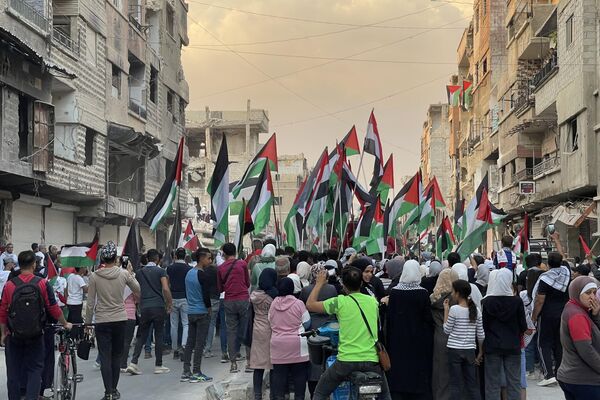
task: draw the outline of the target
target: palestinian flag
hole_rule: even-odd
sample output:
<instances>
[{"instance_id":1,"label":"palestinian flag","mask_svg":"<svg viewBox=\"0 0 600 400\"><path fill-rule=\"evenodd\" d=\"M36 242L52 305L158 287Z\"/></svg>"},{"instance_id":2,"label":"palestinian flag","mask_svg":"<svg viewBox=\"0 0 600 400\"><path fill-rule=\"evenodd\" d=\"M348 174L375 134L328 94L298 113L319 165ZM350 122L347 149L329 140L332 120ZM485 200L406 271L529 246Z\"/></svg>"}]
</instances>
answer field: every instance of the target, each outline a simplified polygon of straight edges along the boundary
<instances>
[{"instance_id":1,"label":"palestinian flag","mask_svg":"<svg viewBox=\"0 0 600 400\"><path fill-rule=\"evenodd\" d=\"M454 211L454 233L457 240L460 241L462 238L462 219L464 212L465 204L465 200L457 198L457 200Z\"/></svg>"},{"instance_id":2,"label":"palestinian flag","mask_svg":"<svg viewBox=\"0 0 600 400\"><path fill-rule=\"evenodd\" d=\"M523 267L527 268L525 257L528 255L530 246L529 245L530 222L527 213L525 213L524 218L523 226L518 233L514 239L513 244L513 250L515 254L520 255Z\"/></svg>"},{"instance_id":3,"label":"palestinian flag","mask_svg":"<svg viewBox=\"0 0 600 400\"><path fill-rule=\"evenodd\" d=\"M61 248L60 257L61 265L63 268L80 268L85 267L89 268L94 266L97 258L98 248L99 242L97 234L91 243L71 245L66 245Z\"/></svg>"},{"instance_id":4,"label":"palestinian flag","mask_svg":"<svg viewBox=\"0 0 600 400\"><path fill-rule=\"evenodd\" d=\"M460 85L448 85L446 86L448 99L448 104L453 107L457 107L461 105L461 89L462 89Z\"/></svg>"},{"instance_id":5,"label":"palestinian flag","mask_svg":"<svg viewBox=\"0 0 600 400\"><path fill-rule=\"evenodd\" d=\"M374 205L374 211L373 220L371 223L369 238L366 244L366 251L367 255L384 254L386 249L385 242L386 237L385 233L384 224L384 215L379 197Z\"/></svg>"},{"instance_id":6,"label":"palestinian flag","mask_svg":"<svg viewBox=\"0 0 600 400\"><path fill-rule=\"evenodd\" d=\"M236 246L239 255L241 254L243 249L243 237L247 234L255 230L255 227L249 206L245 199L242 199L242 212L238 215L235 237L233 242Z\"/></svg>"},{"instance_id":7,"label":"palestinian flag","mask_svg":"<svg viewBox=\"0 0 600 400\"><path fill-rule=\"evenodd\" d=\"M200 247L200 243L198 238L193 228L192 221L189 219L186 228L181 235L178 246L184 248L188 254L190 254L196 251Z\"/></svg>"},{"instance_id":8,"label":"palestinian flag","mask_svg":"<svg viewBox=\"0 0 600 400\"><path fill-rule=\"evenodd\" d=\"M342 167L342 178L350 187L354 193L354 195L359 202L361 207L367 204L372 204L374 201L373 197L360 183L349 167L348 163L345 163Z\"/></svg>"},{"instance_id":9,"label":"palestinian flag","mask_svg":"<svg viewBox=\"0 0 600 400\"><path fill-rule=\"evenodd\" d=\"M139 268L141 263L141 252L140 250L143 246L143 241L140 233L139 226L139 219L134 219L129 229L128 235L125 243L122 250L122 255L127 255L134 269Z\"/></svg>"},{"instance_id":10,"label":"palestinian flag","mask_svg":"<svg viewBox=\"0 0 600 400\"><path fill-rule=\"evenodd\" d=\"M420 207L421 211L418 224L418 232L423 232L427 230L434 216L435 210L435 205L434 190L433 186L429 186L427 191L425 193L425 200Z\"/></svg>"},{"instance_id":11,"label":"palestinian flag","mask_svg":"<svg viewBox=\"0 0 600 400\"><path fill-rule=\"evenodd\" d=\"M367 243L369 240L371 233L371 226L373 222L375 214L375 210L376 204L371 204L364 207L363 208L356 227L354 232L353 247L358 251L366 247Z\"/></svg>"},{"instance_id":12,"label":"palestinian flag","mask_svg":"<svg viewBox=\"0 0 600 400\"><path fill-rule=\"evenodd\" d=\"M341 140L340 144L345 150L346 156L350 156L360 154L358 138L355 126L353 126L346 136Z\"/></svg>"},{"instance_id":13,"label":"palestinian flag","mask_svg":"<svg viewBox=\"0 0 600 400\"><path fill-rule=\"evenodd\" d=\"M175 160L170 172L156 197L148 207L146 213L142 219L145 224L149 226L152 231L156 230L159 224L166 216L170 215L181 184L183 164L184 136L180 140L178 149Z\"/></svg>"},{"instance_id":14,"label":"palestinian flag","mask_svg":"<svg viewBox=\"0 0 600 400\"><path fill-rule=\"evenodd\" d=\"M301 237L303 221L302 216L298 212L300 199L303 195L308 180L307 176L303 181L298 191L291 209L284 222L284 227L286 239L285 240L286 244L296 250L297 250L301 243L302 238Z\"/></svg>"},{"instance_id":15,"label":"palestinian flag","mask_svg":"<svg viewBox=\"0 0 600 400\"><path fill-rule=\"evenodd\" d=\"M390 189L394 189L394 175L393 154L390 154L389 158L385 165L383 170L383 174L379 182L376 190L380 197L382 203L386 203L389 193Z\"/></svg>"},{"instance_id":16,"label":"palestinian flag","mask_svg":"<svg viewBox=\"0 0 600 400\"><path fill-rule=\"evenodd\" d=\"M225 134L223 137L213 173L207 190L211 198L211 222L213 226L213 236L216 246L219 247L228 240L229 194L229 165L227 144Z\"/></svg>"},{"instance_id":17,"label":"palestinian flag","mask_svg":"<svg viewBox=\"0 0 600 400\"><path fill-rule=\"evenodd\" d=\"M584 239L580 234L579 237L579 238L581 245L586 257L590 255L591 254L591 250L587 244Z\"/></svg>"},{"instance_id":18,"label":"palestinian flag","mask_svg":"<svg viewBox=\"0 0 600 400\"><path fill-rule=\"evenodd\" d=\"M270 220L270 213L273 200L273 193L274 193L270 169L267 163L265 163L254 192L248 202L247 207L250 211L252 220L254 225L254 233L261 233L267 226Z\"/></svg>"},{"instance_id":19,"label":"palestinian flag","mask_svg":"<svg viewBox=\"0 0 600 400\"><path fill-rule=\"evenodd\" d=\"M371 182L371 187L375 186L383 174L384 165L383 164L383 154L381 142L376 120L373 109L369 118L366 135L363 147L364 152L371 154L375 157L374 165L373 178Z\"/></svg>"},{"instance_id":20,"label":"palestinian flag","mask_svg":"<svg viewBox=\"0 0 600 400\"><path fill-rule=\"evenodd\" d=\"M463 217L463 240L458 247L456 251L461 255L461 259L465 259L484 242L483 236L486 231L501 222L506 215L491 204L488 197L488 176L486 175L479 186L474 197L465 209Z\"/></svg>"},{"instance_id":21,"label":"palestinian flag","mask_svg":"<svg viewBox=\"0 0 600 400\"><path fill-rule=\"evenodd\" d=\"M255 178L261 175L265 165L268 164L270 171L277 171L278 169L277 153L276 134L274 133L252 160L240 180L235 185L232 191L233 198L236 200L240 198L240 192L245 188L254 186L252 183L251 178Z\"/></svg>"},{"instance_id":22,"label":"palestinian flag","mask_svg":"<svg viewBox=\"0 0 600 400\"><path fill-rule=\"evenodd\" d=\"M386 209L386 213L388 216L389 221L387 233L391 236L395 236L396 232L396 221L403 216L418 208L419 202L419 188L420 172L417 172L401 189L390 204Z\"/></svg>"},{"instance_id":23,"label":"palestinian flag","mask_svg":"<svg viewBox=\"0 0 600 400\"><path fill-rule=\"evenodd\" d=\"M464 80L463 79L462 86L462 93L463 91L462 104L463 108L468 111L472 108L473 98L472 92L473 88L472 82Z\"/></svg>"},{"instance_id":24,"label":"palestinian flag","mask_svg":"<svg viewBox=\"0 0 600 400\"><path fill-rule=\"evenodd\" d=\"M443 199L439 185L436 177L433 177L428 184L424 190L425 194L430 190L432 190L432 195L434 207L434 210L440 208L447 207Z\"/></svg>"},{"instance_id":25,"label":"palestinian flag","mask_svg":"<svg viewBox=\"0 0 600 400\"><path fill-rule=\"evenodd\" d=\"M47 279L61 303L66 304L66 298L64 294L65 289L59 291L59 286L58 282L59 276L58 271L54 263L48 255L46 269L47 273ZM70 273L74 273L74 271Z\"/></svg>"},{"instance_id":26,"label":"palestinian flag","mask_svg":"<svg viewBox=\"0 0 600 400\"><path fill-rule=\"evenodd\" d=\"M436 256L441 260L445 260L447 256L451 251L456 241L455 237L452 231L452 227L449 219L446 215L442 221L438 230L436 234Z\"/></svg>"},{"instance_id":27,"label":"palestinian flag","mask_svg":"<svg viewBox=\"0 0 600 400\"><path fill-rule=\"evenodd\" d=\"M323 226L325 222L325 215L328 197L330 190L329 182L331 173L331 171L328 163L324 163L315 183L314 190L314 195L312 201L311 210L307 220L306 225L313 230L316 234L320 235L323 230Z\"/></svg>"},{"instance_id":28,"label":"palestinian flag","mask_svg":"<svg viewBox=\"0 0 600 400\"><path fill-rule=\"evenodd\" d=\"M418 224L421 218L422 211L425 206L425 193L423 189L422 174L419 169L418 175L418 179L417 183L418 187L418 200L417 207L410 212L404 222L403 227L403 233L407 231L413 224L417 226L417 233L421 231L418 230Z\"/></svg>"}]
</instances>

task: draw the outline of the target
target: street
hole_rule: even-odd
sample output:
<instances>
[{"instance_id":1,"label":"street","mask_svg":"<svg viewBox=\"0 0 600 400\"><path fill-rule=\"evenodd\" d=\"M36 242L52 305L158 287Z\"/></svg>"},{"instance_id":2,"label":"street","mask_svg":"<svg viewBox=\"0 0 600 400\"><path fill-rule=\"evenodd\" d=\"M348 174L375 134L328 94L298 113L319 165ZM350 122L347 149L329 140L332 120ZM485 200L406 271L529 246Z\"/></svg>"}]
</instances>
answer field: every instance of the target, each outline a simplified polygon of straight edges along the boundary
<instances>
[{"instance_id":1,"label":"street","mask_svg":"<svg viewBox=\"0 0 600 400\"><path fill-rule=\"evenodd\" d=\"M243 372L246 362L239 363L240 371L234 378L229 372L229 364L222 364L217 356L203 360L203 372L215 379L210 383L180 383L179 379L182 372L182 363L173 359L171 354L164 356L163 364L172 370L169 374L157 375L153 373L154 359L140 359L139 365L143 371L143 375L133 376L126 374L121 374L119 389L123 400L139 400L151 398L157 399L198 400L207 398L206 390L212 383L222 382L234 379L238 381L247 381L251 386L252 374ZM99 399L104 395L100 370L94 367L94 362L97 352L93 349L90 354L90 359L86 361L78 359L78 371L84 375L84 380L77 388L77 399L90 400ZM543 388L538 387L533 381L529 381L529 386L527 400L562 400L564 396L558 386ZM3 349L0 353L0 375L6 376L6 368L4 360L4 353ZM0 388L0 398L7 398L5 380L3 379ZM213 348L218 349L218 344L216 340Z\"/></svg>"}]
</instances>

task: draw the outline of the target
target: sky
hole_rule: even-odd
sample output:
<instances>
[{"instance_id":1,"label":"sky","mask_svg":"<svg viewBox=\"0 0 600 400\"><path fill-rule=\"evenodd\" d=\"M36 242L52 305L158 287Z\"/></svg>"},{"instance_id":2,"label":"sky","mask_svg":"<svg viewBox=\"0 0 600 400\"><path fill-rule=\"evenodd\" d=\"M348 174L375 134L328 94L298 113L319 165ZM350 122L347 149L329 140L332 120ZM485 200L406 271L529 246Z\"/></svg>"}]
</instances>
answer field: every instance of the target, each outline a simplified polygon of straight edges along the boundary
<instances>
[{"instance_id":1,"label":"sky","mask_svg":"<svg viewBox=\"0 0 600 400\"><path fill-rule=\"evenodd\" d=\"M451 0L447 2L422 0L189 0L188 29L190 44L182 54L185 74L190 87L190 101L187 111L202 110L207 106L212 110L246 110L246 100L251 98L252 108L267 109L270 117L270 133L277 132L278 154L304 153L312 167L326 145L331 150L355 123L362 144L370 112L373 108L378 124L385 158L394 153L396 182L403 176L414 174L420 163L420 139L428 105L446 101L445 85L456 70L456 51L460 38L472 12L469 0ZM370 176L373 159L365 157L365 173ZM356 156L351 159L353 167L360 157Z\"/></svg>"}]
</instances>

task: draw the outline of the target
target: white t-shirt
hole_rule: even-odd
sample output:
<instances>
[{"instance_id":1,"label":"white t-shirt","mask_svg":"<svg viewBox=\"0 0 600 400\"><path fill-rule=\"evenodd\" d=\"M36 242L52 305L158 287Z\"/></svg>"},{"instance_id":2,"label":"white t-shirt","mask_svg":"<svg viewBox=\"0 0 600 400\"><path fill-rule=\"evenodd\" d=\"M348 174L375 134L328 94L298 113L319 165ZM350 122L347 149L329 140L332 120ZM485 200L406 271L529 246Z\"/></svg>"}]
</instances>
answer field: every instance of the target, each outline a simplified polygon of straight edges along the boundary
<instances>
[{"instance_id":1,"label":"white t-shirt","mask_svg":"<svg viewBox=\"0 0 600 400\"><path fill-rule=\"evenodd\" d=\"M73 273L69 275L67 280L68 294L67 301L67 305L81 305L83 302L83 287L87 286L83 278L77 274Z\"/></svg>"}]
</instances>

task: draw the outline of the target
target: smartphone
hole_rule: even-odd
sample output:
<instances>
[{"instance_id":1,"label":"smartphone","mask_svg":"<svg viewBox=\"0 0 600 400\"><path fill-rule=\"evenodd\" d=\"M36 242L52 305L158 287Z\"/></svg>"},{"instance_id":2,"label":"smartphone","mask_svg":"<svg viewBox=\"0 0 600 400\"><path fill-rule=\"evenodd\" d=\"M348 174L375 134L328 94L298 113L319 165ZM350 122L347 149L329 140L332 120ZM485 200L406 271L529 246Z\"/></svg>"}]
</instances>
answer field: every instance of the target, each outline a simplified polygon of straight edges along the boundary
<instances>
[{"instance_id":1,"label":"smartphone","mask_svg":"<svg viewBox=\"0 0 600 400\"><path fill-rule=\"evenodd\" d=\"M121 264L122 268L127 269L129 260L129 257L125 255L123 256L121 256Z\"/></svg>"},{"instance_id":2,"label":"smartphone","mask_svg":"<svg viewBox=\"0 0 600 400\"><path fill-rule=\"evenodd\" d=\"M551 235L556 232L555 224L553 223L549 223L551 224L548 224L546 229L547 229L548 234Z\"/></svg>"}]
</instances>

